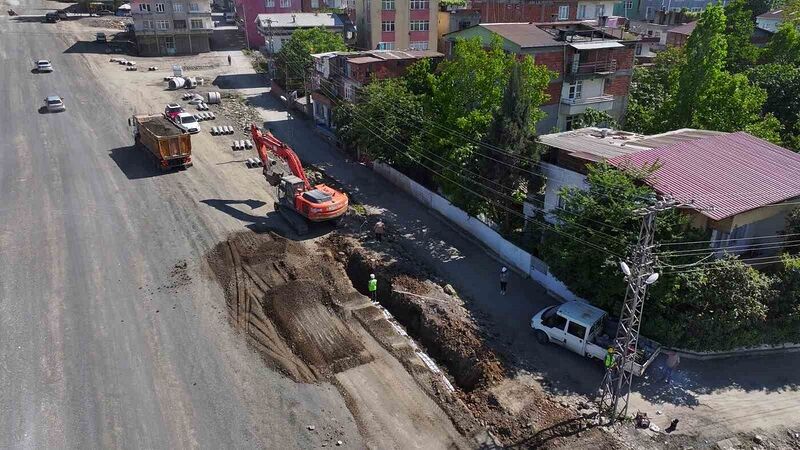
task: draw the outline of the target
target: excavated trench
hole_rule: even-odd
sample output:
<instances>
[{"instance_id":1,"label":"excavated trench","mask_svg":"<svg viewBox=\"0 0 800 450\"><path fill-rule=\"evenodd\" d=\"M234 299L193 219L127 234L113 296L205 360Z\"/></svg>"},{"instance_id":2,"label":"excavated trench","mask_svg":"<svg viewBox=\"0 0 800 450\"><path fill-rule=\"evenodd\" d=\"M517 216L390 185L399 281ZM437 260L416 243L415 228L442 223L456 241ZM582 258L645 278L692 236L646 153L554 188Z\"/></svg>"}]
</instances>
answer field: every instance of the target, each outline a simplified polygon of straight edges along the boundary
<instances>
[{"instance_id":1,"label":"excavated trench","mask_svg":"<svg viewBox=\"0 0 800 450\"><path fill-rule=\"evenodd\" d=\"M450 297L434 284L405 274L407 272L394 265L386 266L370 258L360 251L349 245L346 249L339 247L339 256L344 255L345 271L356 289L364 295L368 295L368 281L370 273L375 273L379 281L377 294L378 300L406 329L410 336L425 348L426 352L452 376L458 388L466 392L491 384L503 378L504 370L496 355L485 345L472 319L460 304L460 300Z\"/></svg>"}]
</instances>

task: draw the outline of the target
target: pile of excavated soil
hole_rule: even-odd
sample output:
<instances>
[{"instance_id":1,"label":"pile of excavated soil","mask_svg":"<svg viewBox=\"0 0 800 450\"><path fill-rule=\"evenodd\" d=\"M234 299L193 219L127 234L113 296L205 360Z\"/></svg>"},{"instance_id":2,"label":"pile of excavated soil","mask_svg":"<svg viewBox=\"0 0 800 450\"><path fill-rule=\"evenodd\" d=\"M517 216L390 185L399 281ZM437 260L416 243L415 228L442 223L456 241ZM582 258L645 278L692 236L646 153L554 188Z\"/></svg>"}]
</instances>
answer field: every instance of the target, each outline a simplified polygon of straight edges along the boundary
<instances>
[{"instance_id":1,"label":"pile of excavated soil","mask_svg":"<svg viewBox=\"0 0 800 450\"><path fill-rule=\"evenodd\" d=\"M356 335L343 320L332 311L333 304L343 304L353 290L345 273L329 254L312 252L302 245L271 233L265 235L242 231L215 246L205 257L215 277L223 289L232 324L245 331L253 344L272 365L297 381L313 381L367 362L372 358Z\"/></svg>"}]
</instances>

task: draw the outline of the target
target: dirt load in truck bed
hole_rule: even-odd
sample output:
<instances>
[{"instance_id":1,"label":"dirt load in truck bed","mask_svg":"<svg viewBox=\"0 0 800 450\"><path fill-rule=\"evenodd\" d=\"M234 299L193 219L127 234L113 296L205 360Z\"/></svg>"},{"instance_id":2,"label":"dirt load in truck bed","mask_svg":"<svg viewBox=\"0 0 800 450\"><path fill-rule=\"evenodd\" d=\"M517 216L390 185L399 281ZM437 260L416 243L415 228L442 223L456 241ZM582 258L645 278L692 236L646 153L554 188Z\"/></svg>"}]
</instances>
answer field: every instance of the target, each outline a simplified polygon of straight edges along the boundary
<instances>
[{"instance_id":1,"label":"dirt load in truck bed","mask_svg":"<svg viewBox=\"0 0 800 450\"><path fill-rule=\"evenodd\" d=\"M162 116L158 116L145 119L140 124L149 131L159 137L166 137L179 136L185 132L179 128L174 124Z\"/></svg>"}]
</instances>

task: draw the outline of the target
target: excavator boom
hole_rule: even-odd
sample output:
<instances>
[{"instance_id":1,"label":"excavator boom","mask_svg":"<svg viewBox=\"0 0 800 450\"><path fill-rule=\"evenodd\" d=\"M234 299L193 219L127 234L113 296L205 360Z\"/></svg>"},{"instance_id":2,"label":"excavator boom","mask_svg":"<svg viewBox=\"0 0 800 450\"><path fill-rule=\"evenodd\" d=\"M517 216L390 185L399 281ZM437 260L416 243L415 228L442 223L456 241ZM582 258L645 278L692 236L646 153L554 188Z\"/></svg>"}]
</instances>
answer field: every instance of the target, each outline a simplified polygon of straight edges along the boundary
<instances>
[{"instance_id":1,"label":"excavator boom","mask_svg":"<svg viewBox=\"0 0 800 450\"><path fill-rule=\"evenodd\" d=\"M305 190L312 190L311 186L306 176L299 158L295 152L286 144L278 139L268 131L262 132L255 124L251 124L251 134L260 158L265 168L265 169L270 167L268 150L278 157L286 161L292 173L304 182Z\"/></svg>"}]
</instances>

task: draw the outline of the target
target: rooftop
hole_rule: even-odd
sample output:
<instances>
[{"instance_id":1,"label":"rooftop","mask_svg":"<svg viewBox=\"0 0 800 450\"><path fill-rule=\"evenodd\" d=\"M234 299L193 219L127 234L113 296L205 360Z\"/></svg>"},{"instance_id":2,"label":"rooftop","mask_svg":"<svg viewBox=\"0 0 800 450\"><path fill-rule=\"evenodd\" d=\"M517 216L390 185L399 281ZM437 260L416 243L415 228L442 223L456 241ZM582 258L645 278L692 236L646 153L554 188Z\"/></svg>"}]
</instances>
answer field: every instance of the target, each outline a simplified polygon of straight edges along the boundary
<instances>
[{"instance_id":1,"label":"rooftop","mask_svg":"<svg viewBox=\"0 0 800 450\"><path fill-rule=\"evenodd\" d=\"M469 28L448 33L445 35L457 35L469 29L479 27L496 34L524 49L530 48L561 47L565 45L571 45L576 48L581 45L592 44L585 49L612 47L621 47L618 39L594 27L590 21L564 21L549 23L517 22L511 23L482 23Z\"/></svg>"},{"instance_id":2,"label":"rooftop","mask_svg":"<svg viewBox=\"0 0 800 450\"><path fill-rule=\"evenodd\" d=\"M783 19L783 16L785 11L783 9L779 9L777 10L769 11L758 16L757 17L757 18L762 19L769 19L778 20Z\"/></svg>"},{"instance_id":3,"label":"rooftop","mask_svg":"<svg viewBox=\"0 0 800 450\"><path fill-rule=\"evenodd\" d=\"M487 23L477 25L493 32L523 48L528 48L558 46L563 45L563 42L556 41L555 36L543 30L533 23Z\"/></svg>"},{"instance_id":4,"label":"rooftop","mask_svg":"<svg viewBox=\"0 0 800 450\"><path fill-rule=\"evenodd\" d=\"M559 306L558 310L562 315L566 316L587 327L589 327L607 314L602 310L589 304L576 301L572 301L563 304Z\"/></svg>"},{"instance_id":5,"label":"rooftop","mask_svg":"<svg viewBox=\"0 0 800 450\"><path fill-rule=\"evenodd\" d=\"M670 33L674 33L688 36L693 32L699 22L695 21L694 22L686 23L670 29L666 32Z\"/></svg>"},{"instance_id":6,"label":"rooftop","mask_svg":"<svg viewBox=\"0 0 800 450\"><path fill-rule=\"evenodd\" d=\"M626 144L644 136L635 133L592 127L588 127L575 130L539 136L540 142L554 148L566 151L570 156L592 162L600 162L623 155L642 150L638 147L630 147Z\"/></svg>"},{"instance_id":7,"label":"rooftop","mask_svg":"<svg viewBox=\"0 0 800 450\"><path fill-rule=\"evenodd\" d=\"M445 57L442 53L430 50L369 50L371 51L348 52L331 52L312 54L311 56L315 58L320 58L336 56L347 56L349 62L362 63L373 62L385 60L402 60L428 58Z\"/></svg>"},{"instance_id":8,"label":"rooftop","mask_svg":"<svg viewBox=\"0 0 800 450\"><path fill-rule=\"evenodd\" d=\"M343 27L344 23L342 19L338 14L328 13L278 13L274 14L259 14L256 19L256 22L259 27L266 29L270 20L272 28L300 28L325 27Z\"/></svg>"},{"instance_id":9,"label":"rooftop","mask_svg":"<svg viewBox=\"0 0 800 450\"><path fill-rule=\"evenodd\" d=\"M721 220L750 210L800 197L800 155L788 150L743 132L720 134L692 140L687 140L616 157L609 161L618 167L640 167L657 163L658 167L648 182L658 193L670 195L679 201L694 201L701 213L713 220Z\"/></svg>"}]
</instances>

